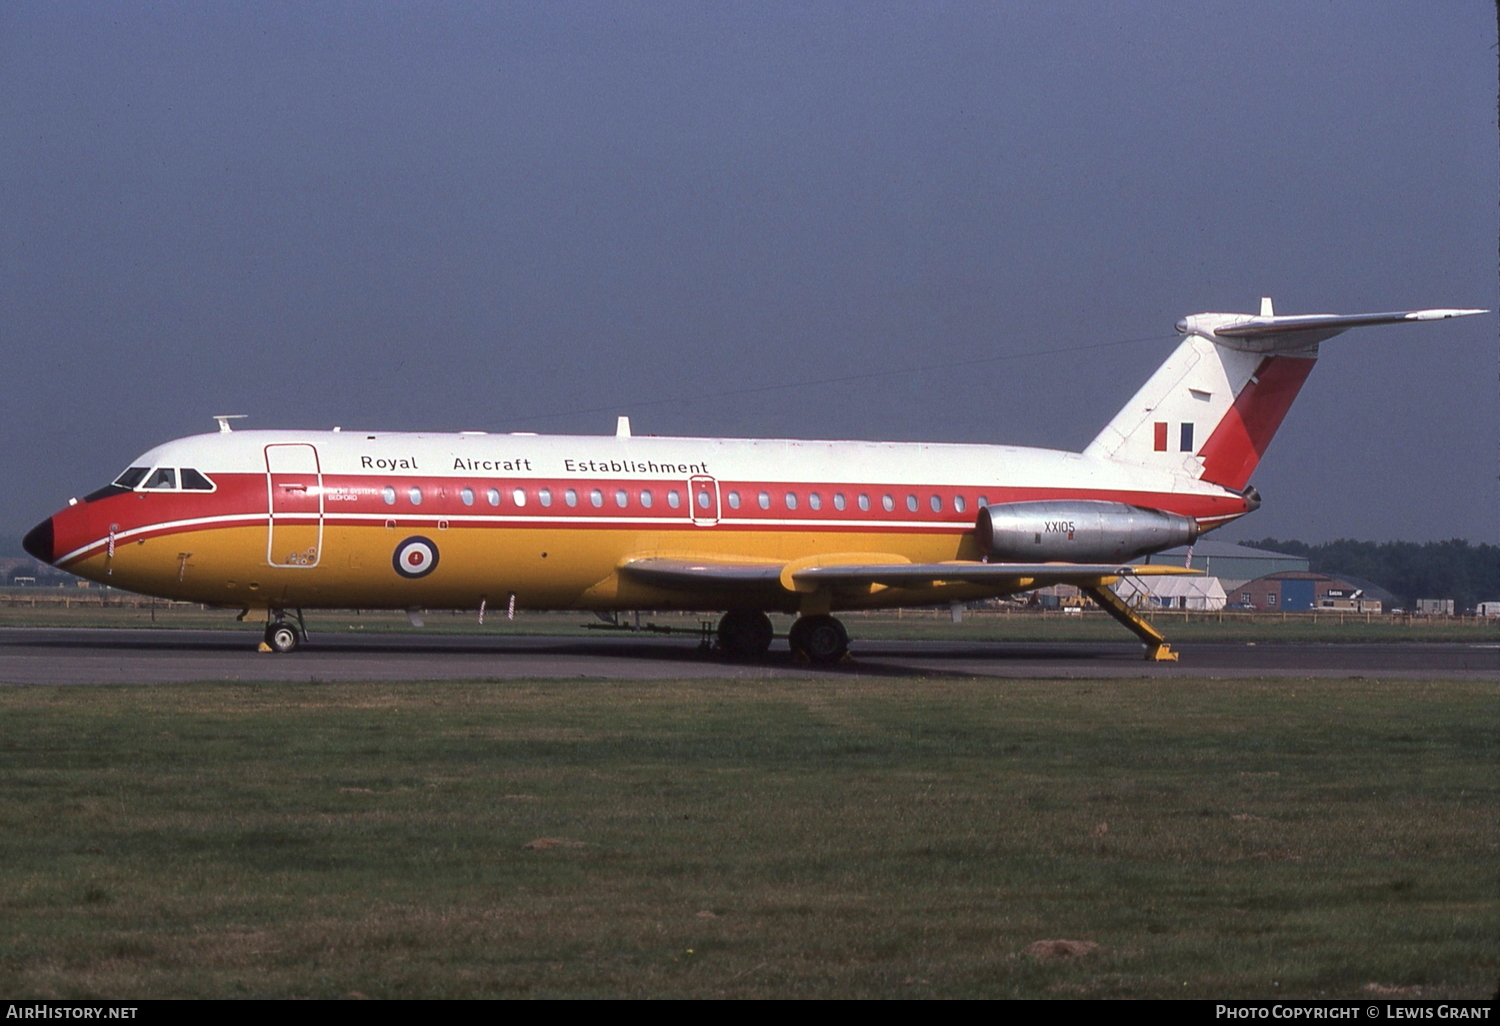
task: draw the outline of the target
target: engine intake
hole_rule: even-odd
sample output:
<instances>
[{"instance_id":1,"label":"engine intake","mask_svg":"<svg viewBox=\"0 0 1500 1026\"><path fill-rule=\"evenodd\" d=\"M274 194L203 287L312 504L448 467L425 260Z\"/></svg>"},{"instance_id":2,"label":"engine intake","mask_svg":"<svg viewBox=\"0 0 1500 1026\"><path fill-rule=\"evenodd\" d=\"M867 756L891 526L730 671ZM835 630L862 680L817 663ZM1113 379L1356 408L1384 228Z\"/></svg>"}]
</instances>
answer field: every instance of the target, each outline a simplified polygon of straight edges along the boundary
<instances>
[{"instance_id":1,"label":"engine intake","mask_svg":"<svg viewBox=\"0 0 1500 1026\"><path fill-rule=\"evenodd\" d=\"M1113 502L1086 500L1060 500L1008 503L989 506L979 510L976 527L981 551L992 559L1011 561L1123 562L1148 553L1191 543L1201 534L1197 520L1178 514Z\"/></svg>"}]
</instances>

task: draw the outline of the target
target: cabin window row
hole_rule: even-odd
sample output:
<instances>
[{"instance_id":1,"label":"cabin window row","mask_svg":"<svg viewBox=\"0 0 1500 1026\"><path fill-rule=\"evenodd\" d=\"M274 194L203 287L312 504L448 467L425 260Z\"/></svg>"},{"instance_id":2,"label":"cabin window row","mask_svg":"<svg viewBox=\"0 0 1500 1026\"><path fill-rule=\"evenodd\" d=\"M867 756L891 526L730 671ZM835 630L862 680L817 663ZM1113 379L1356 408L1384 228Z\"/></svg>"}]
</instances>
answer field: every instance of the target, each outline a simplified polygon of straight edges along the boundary
<instances>
[{"instance_id":1,"label":"cabin window row","mask_svg":"<svg viewBox=\"0 0 1500 1026\"><path fill-rule=\"evenodd\" d=\"M559 499L566 507L578 507L583 501L594 508L604 508L607 502L606 491L595 488L584 492L571 488L562 489L557 493L547 487L530 491L524 488L502 489L490 488L479 491L466 486L457 492L464 506L484 504L499 508L507 499L515 507L525 507L533 501L541 507L552 507ZM649 509L656 507L657 495L652 489L642 489L635 496L641 507ZM667 490L663 495L667 508L682 509L684 499L681 490ZM631 497L626 489L615 489L608 498L620 509L629 508ZM420 487L412 486L405 490L407 501L412 505L422 505L425 495ZM386 505L393 505L397 502L398 494L396 487L386 486L381 492ZM711 503L705 494L700 496L700 504L706 508Z\"/></svg>"},{"instance_id":2,"label":"cabin window row","mask_svg":"<svg viewBox=\"0 0 1500 1026\"><path fill-rule=\"evenodd\" d=\"M780 507L788 511L797 511L804 501L803 493L788 491L780 495ZM756 505L762 510L770 511L776 504L776 497L770 491L759 491L755 497ZM812 491L804 495L808 510L819 511L825 507L823 493ZM908 493L904 499L905 510L914 513L920 511L923 505L919 495ZM830 495L833 509L844 512L850 504L845 493L835 492ZM895 495L887 493L880 496L880 508L887 512L894 512L899 507ZM739 491L731 490L724 496L730 509L739 510L745 504ZM866 493L858 493L854 500L858 510L869 512L873 507L872 497ZM926 501L932 512L939 513L946 509L944 497L932 493ZM951 508L956 512L967 512L967 500L961 495L952 497ZM979 506L988 505L988 497L980 496Z\"/></svg>"},{"instance_id":3,"label":"cabin window row","mask_svg":"<svg viewBox=\"0 0 1500 1026\"><path fill-rule=\"evenodd\" d=\"M465 486L457 493L464 506L500 507L507 503L521 509L533 503L542 508L552 508L557 501L570 509L584 504L597 510L610 504L619 509L630 509L632 496L627 489L562 489L556 492L549 486L531 490L520 487L504 489L492 487L480 490ZM821 511L825 504L823 493L787 491L775 497L771 491L761 490L754 494L754 503L760 510L769 511L780 502L780 508L791 512L800 509L804 501L810 511ZM950 507L956 513L968 512L968 501L960 494L947 501L940 494L929 494L926 504L933 513L941 513ZM641 509L657 508L658 493L651 489L639 489L633 497ZM678 510L684 508L685 496L679 489L667 489L661 496L667 509ZM732 510L747 508L747 499L739 490L730 490L724 493L725 504ZM406 502L414 506L422 505L427 495L420 486L410 486L404 489ZM870 512L876 504L869 493L856 493L852 504L861 512ZM704 488L695 494L696 505L706 513L713 505L712 493ZM907 493L902 501L907 512L918 513L924 504L917 494ZM895 512L899 506L896 496L887 492L879 497L879 507L886 512ZM850 505L849 497L840 491L830 495L832 509L844 512ZM385 486L381 493L385 505L396 505L399 495L397 487ZM990 504L986 496L979 496L978 507Z\"/></svg>"}]
</instances>

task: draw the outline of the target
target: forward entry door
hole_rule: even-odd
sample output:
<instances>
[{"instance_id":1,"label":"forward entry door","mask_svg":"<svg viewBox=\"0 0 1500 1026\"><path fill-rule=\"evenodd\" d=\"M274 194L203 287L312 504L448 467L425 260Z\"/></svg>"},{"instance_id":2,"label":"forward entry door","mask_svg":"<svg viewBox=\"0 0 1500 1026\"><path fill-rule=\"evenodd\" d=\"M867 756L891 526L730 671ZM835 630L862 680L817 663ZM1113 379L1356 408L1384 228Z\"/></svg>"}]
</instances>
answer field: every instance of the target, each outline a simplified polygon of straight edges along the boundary
<instances>
[{"instance_id":1,"label":"forward entry door","mask_svg":"<svg viewBox=\"0 0 1500 1026\"><path fill-rule=\"evenodd\" d=\"M288 443L265 446L268 496L268 528L267 563L274 567L317 567L322 553L324 503L321 470L317 450L312 444Z\"/></svg>"}]
</instances>

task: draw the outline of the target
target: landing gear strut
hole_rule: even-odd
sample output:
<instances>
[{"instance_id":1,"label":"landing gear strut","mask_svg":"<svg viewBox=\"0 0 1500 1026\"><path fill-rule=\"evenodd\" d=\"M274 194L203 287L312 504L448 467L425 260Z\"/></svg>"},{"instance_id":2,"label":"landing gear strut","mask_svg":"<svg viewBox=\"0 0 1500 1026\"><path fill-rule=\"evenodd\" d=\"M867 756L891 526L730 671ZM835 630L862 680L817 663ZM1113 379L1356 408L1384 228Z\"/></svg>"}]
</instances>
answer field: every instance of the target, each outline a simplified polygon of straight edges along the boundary
<instances>
[{"instance_id":1,"label":"landing gear strut","mask_svg":"<svg viewBox=\"0 0 1500 1026\"><path fill-rule=\"evenodd\" d=\"M1178 661L1180 654L1171 650L1163 635L1138 615L1113 590L1102 586L1084 585L1079 589L1088 595L1115 619L1138 637L1146 646L1145 660L1150 661Z\"/></svg>"},{"instance_id":2,"label":"landing gear strut","mask_svg":"<svg viewBox=\"0 0 1500 1026\"><path fill-rule=\"evenodd\" d=\"M840 661L847 655L849 642L847 632L839 620L827 614L801 616L793 625L789 634L790 645L794 656L816 663L832 663Z\"/></svg>"},{"instance_id":3,"label":"landing gear strut","mask_svg":"<svg viewBox=\"0 0 1500 1026\"><path fill-rule=\"evenodd\" d=\"M759 659L767 653L775 635L770 618L760 612L741 612L731 611L722 616L717 629L717 642L720 649L733 659Z\"/></svg>"}]
</instances>

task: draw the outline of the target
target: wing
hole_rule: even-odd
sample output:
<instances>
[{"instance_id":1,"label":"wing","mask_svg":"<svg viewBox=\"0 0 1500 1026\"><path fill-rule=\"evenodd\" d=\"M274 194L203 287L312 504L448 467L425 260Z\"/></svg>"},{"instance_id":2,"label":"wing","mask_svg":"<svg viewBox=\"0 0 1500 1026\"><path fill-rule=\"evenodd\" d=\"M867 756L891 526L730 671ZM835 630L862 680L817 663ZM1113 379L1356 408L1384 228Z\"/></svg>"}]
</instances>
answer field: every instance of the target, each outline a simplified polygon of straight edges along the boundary
<instances>
[{"instance_id":1,"label":"wing","mask_svg":"<svg viewBox=\"0 0 1500 1026\"><path fill-rule=\"evenodd\" d=\"M690 560L670 558L640 558L627 561L620 568L621 572L643 584L675 590L755 590L759 588L779 589L783 563L743 563L728 561Z\"/></svg>"},{"instance_id":2,"label":"wing","mask_svg":"<svg viewBox=\"0 0 1500 1026\"><path fill-rule=\"evenodd\" d=\"M1178 567L1154 565L1138 566L1113 563L984 563L968 561L929 563L880 562L849 562L832 555L823 560L799 560L793 563L766 563L645 557L625 562L620 571L641 583L671 590L738 594L804 592L826 589L831 591L868 590L877 587L912 589L936 588L951 585L975 585L1003 592L1062 583L1095 584L1123 576L1196 575L1201 572Z\"/></svg>"},{"instance_id":3,"label":"wing","mask_svg":"<svg viewBox=\"0 0 1500 1026\"><path fill-rule=\"evenodd\" d=\"M980 563L960 561L936 563L845 565L808 567L794 571L791 576L798 583L828 584L833 586L867 584L908 587L963 583L967 584L1009 586L1024 580L1037 581L1039 586L1053 583L1092 582L1111 577L1171 574L1196 574L1200 572L1172 566L1135 566L1111 563Z\"/></svg>"}]
</instances>

